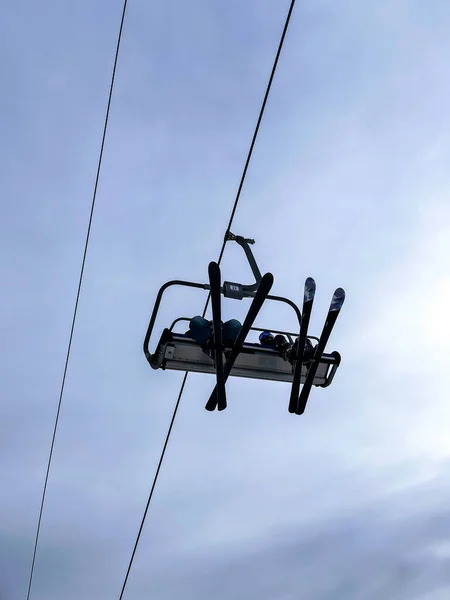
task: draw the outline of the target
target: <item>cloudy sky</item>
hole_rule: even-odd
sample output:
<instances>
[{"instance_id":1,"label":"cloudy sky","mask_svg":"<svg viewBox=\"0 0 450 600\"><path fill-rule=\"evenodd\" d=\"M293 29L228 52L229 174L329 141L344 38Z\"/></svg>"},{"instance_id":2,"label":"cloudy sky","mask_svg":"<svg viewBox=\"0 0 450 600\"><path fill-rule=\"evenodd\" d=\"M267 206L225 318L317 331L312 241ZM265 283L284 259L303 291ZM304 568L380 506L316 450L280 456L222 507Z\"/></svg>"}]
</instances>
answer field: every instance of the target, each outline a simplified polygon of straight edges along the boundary
<instances>
[{"instance_id":1,"label":"cloudy sky","mask_svg":"<svg viewBox=\"0 0 450 600\"><path fill-rule=\"evenodd\" d=\"M311 333L319 332L333 289L343 285L348 296L328 349L339 349L344 359L331 388L313 390L306 414L299 419L288 414L289 385L234 379L227 384L229 409L209 414L203 408L214 381L209 376L190 375L124 598L131 600L298 600L444 600L450 596L450 411L447 376L449 362L450 152L450 4L445 0L341 0L298 0L232 231L258 240L254 250L262 270L275 274L274 292L300 302L304 279L311 274L318 284ZM182 375L149 369L140 346L158 288L173 277L206 282L208 262L217 258L289 2L285 0L129 1L86 269L38 549L31 599L104 600L118 598ZM18 0L3 7L0 29L1 274L0 531L0 600L25 599L43 482L57 403L97 162L122 0L70 2ZM176 317L200 313L206 297L199 291L168 292L157 326L158 333ZM250 283L251 276L240 247L228 244L222 266L224 277ZM263 309L260 324L275 328L296 326L290 311L272 306ZM242 317L248 304L227 301L224 317Z\"/></svg>"}]
</instances>

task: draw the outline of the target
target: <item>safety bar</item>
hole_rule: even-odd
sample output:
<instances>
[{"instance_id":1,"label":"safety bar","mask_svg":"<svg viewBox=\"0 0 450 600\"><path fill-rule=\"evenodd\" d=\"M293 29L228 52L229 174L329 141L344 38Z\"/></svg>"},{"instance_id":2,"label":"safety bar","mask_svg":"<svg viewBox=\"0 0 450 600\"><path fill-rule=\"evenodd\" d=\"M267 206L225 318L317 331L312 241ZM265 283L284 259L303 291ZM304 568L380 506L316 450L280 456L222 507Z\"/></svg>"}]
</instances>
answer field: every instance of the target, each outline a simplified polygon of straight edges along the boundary
<instances>
[{"instance_id":1,"label":"safety bar","mask_svg":"<svg viewBox=\"0 0 450 600\"><path fill-rule=\"evenodd\" d=\"M152 355L149 349L150 340L163 294L169 287L177 285L180 286L196 288L197 289L210 290L210 285L191 282L180 280L172 280L163 285L158 292L154 307L143 343L143 350L147 361L151 364ZM300 328L301 322L301 313L295 303L288 299L280 296L268 295L267 298L269 300L281 302L285 303L292 307L296 314ZM256 293L253 293L247 297L252 297ZM220 290L223 294L223 289Z\"/></svg>"},{"instance_id":2,"label":"safety bar","mask_svg":"<svg viewBox=\"0 0 450 600\"><path fill-rule=\"evenodd\" d=\"M293 343L293 338L298 337L299 333L295 333L277 330L270 328L265 328L251 327L250 330L253 331L263 332L268 331L277 334L286 335L291 343ZM169 329L171 332L177 323L183 321L190 322L191 318L187 317L179 317L173 321ZM315 336L310 335L306 336L310 339L315 339L318 343L319 338Z\"/></svg>"}]
</instances>

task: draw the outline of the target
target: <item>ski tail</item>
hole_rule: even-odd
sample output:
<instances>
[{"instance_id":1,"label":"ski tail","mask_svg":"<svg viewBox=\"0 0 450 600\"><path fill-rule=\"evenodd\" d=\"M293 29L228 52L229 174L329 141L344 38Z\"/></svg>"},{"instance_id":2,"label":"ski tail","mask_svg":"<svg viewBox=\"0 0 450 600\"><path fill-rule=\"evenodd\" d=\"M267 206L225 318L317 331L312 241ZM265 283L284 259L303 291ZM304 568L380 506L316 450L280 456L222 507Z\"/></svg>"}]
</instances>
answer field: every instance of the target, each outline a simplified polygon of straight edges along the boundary
<instances>
[{"instance_id":1,"label":"ski tail","mask_svg":"<svg viewBox=\"0 0 450 600\"><path fill-rule=\"evenodd\" d=\"M267 272L262 278L254 297L246 317L230 353L224 367L224 380L226 381L242 348L246 338L264 302L270 291L273 284L273 275ZM217 405L217 396L215 387L205 407L207 411L214 411ZM218 410L221 410L220 405Z\"/></svg>"},{"instance_id":2,"label":"ski tail","mask_svg":"<svg viewBox=\"0 0 450 600\"><path fill-rule=\"evenodd\" d=\"M304 413L308 399L310 393L320 360L339 314L345 299L345 291L341 288L337 288L334 293L330 306L326 320L317 345L307 374L305 382L301 390L297 405L296 414L300 415Z\"/></svg>"},{"instance_id":3,"label":"ski tail","mask_svg":"<svg viewBox=\"0 0 450 600\"><path fill-rule=\"evenodd\" d=\"M226 396L224 372L223 358L222 335L221 306L221 274L219 265L212 261L209 265L208 270L210 286L212 313L213 327L213 356L215 365L216 377L216 386L215 390L217 403L220 411L226 408Z\"/></svg>"},{"instance_id":4,"label":"ski tail","mask_svg":"<svg viewBox=\"0 0 450 600\"><path fill-rule=\"evenodd\" d=\"M310 319L316 290L316 284L313 278L309 277L305 280L302 314L299 336L297 343L297 350L293 375L293 379L288 410L291 414L296 412L298 402L303 364L304 359L305 347Z\"/></svg>"}]
</instances>

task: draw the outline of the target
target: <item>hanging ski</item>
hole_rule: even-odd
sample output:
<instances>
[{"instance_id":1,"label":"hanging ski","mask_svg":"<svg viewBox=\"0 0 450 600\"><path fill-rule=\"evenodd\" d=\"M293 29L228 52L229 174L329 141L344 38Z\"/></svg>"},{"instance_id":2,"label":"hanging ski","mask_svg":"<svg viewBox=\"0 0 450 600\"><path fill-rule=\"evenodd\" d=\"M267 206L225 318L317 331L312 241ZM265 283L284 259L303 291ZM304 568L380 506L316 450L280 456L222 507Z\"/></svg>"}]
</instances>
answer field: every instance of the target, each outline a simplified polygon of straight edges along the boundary
<instances>
[{"instance_id":1,"label":"hanging ski","mask_svg":"<svg viewBox=\"0 0 450 600\"><path fill-rule=\"evenodd\" d=\"M224 381L226 381L243 346L245 339L249 332L264 302L270 291L273 284L273 275L267 272L262 278L254 297L246 317L224 367ZM209 411L215 410L217 403L216 387L212 393L205 407ZM219 410L223 410L219 405Z\"/></svg>"},{"instance_id":2,"label":"hanging ski","mask_svg":"<svg viewBox=\"0 0 450 600\"><path fill-rule=\"evenodd\" d=\"M299 337L297 341L296 356L289 405L288 409L290 413L295 413L297 408L299 396L300 385L305 352L305 347L310 319L316 288L316 284L313 278L308 277L305 282L301 324L300 327Z\"/></svg>"},{"instance_id":3,"label":"hanging ski","mask_svg":"<svg viewBox=\"0 0 450 600\"><path fill-rule=\"evenodd\" d=\"M319 363L329 338L339 314L345 299L345 291L341 288L337 288L334 293L325 323L313 356L306 378L305 382L301 390L297 405L296 414L300 415L304 413L309 395Z\"/></svg>"},{"instance_id":4,"label":"hanging ski","mask_svg":"<svg viewBox=\"0 0 450 600\"><path fill-rule=\"evenodd\" d=\"M221 274L219 265L215 262L210 262L208 269L210 288L213 326L212 348L216 374L216 381L215 396L220 411L226 408L226 396L223 361L222 331L221 310Z\"/></svg>"}]
</instances>

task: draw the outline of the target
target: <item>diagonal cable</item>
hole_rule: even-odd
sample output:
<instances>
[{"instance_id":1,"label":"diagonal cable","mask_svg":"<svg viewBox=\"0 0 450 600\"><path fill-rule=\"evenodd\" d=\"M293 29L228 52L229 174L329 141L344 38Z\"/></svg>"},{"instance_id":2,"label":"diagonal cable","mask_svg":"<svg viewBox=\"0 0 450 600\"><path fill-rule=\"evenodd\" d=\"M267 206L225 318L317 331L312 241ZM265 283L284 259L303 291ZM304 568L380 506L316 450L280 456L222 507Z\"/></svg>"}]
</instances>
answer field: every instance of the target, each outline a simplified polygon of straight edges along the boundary
<instances>
[{"instance_id":1,"label":"diagonal cable","mask_svg":"<svg viewBox=\"0 0 450 600\"><path fill-rule=\"evenodd\" d=\"M278 64L280 55L282 50L296 0L291 0L290 6L288 12L274 61L272 69L267 86L250 146L247 157L241 177L236 196L232 209L228 225L227 224L226 234L230 231L235 215L251 159L261 123ZM226 243L226 238L225 236L218 259L219 266L222 260ZM209 303L209 296L207 303Z\"/></svg>"},{"instance_id":2,"label":"diagonal cable","mask_svg":"<svg viewBox=\"0 0 450 600\"><path fill-rule=\"evenodd\" d=\"M80 296L91 230L101 168L111 103L122 34L128 0L124 0L116 48L110 87L99 157L96 175L84 248L72 320L61 385L49 455L41 500L39 515L35 540L27 594L27 600L29 600L32 586L37 550L46 495L54 448L57 429L59 422L59 418L64 392L67 373Z\"/></svg>"},{"instance_id":3,"label":"diagonal cable","mask_svg":"<svg viewBox=\"0 0 450 600\"><path fill-rule=\"evenodd\" d=\"M266 89L247 157L241 177L236 197L232 209L231 215L227 227L226 234L230 231L234 218L241 194L254 148L270 91L286 35L296 0L291 0L290 6L288 12L270 76ZM188 376L188 372L186 372L183 379L165 440L144 512L135 542L122 587L119 600L122 600L141 535L159 475L173 427L178 411L181 399ZM226 243L226 235L218 259L218 265L222 260ZM203 317L206 313L210 298L209 293L203 312Z\"/></svg>"}]
</instances>

